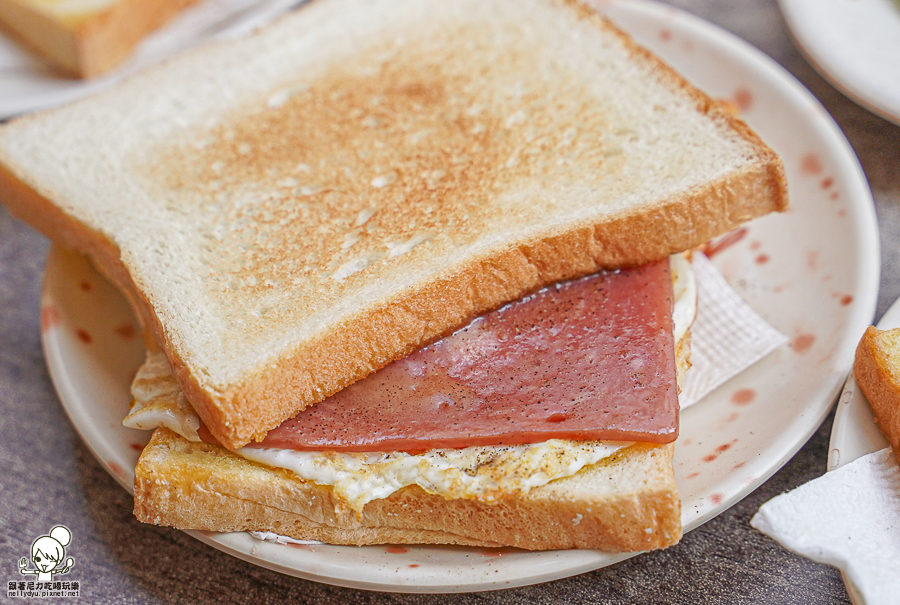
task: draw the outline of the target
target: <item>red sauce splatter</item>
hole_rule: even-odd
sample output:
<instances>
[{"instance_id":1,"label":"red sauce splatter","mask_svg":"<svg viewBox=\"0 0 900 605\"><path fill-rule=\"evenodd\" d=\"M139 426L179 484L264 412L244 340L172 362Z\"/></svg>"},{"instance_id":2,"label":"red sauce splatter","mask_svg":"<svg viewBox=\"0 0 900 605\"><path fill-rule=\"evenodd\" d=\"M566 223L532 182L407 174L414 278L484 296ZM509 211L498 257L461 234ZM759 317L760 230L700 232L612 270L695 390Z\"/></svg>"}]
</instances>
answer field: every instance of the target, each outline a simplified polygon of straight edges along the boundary
<instances>
[{"instance_id":1,"label":"red sauce splatter","mask_svg":"<svg viewBox=\"0 0 900 605\"><path fill-rule=\"evenodd\" d=\"M732 394L731 399L732 403L739 405L745 405L751 403L756 398L756 390L749 388L744 388L736 391Z\"/></svg>"},{"instance_id":2,"label":"red sauce splatter","mask_svg":"<svg viewBox=\"0 0 900 605\"><path fill-rule=\"evenodd\" d=\"M747 463L745 462L740 462L733 467L732 470L736 470L742 467Z\"/></svg>"},{"instance_id":3,"label":"red sauce splatter","mask_svg":"<svg viewBox=\"0 0 900 605\"><path fill-rule=\"evenodd\" d=\"M807 253L807 265L809 269L814 271L818 269L818 265L819 251L811 251Z\"/></svg>"},{"instance_id":4,"label":"red sauce splatter","mask_svg":"<svg viewBox=\"0 0 900 605\"><path fill-rule=\"evenodd\" d=\"M718 455L716 454L711 454L706 456L701 460L704 462L711 462L717 459Z\"/></svg>"},{"instance_id":5,"label":"red sauce splatter","mask_svg":"<svg viewBox=\"0 0 900 605\"><path fill-rule=\"evenodd\" d=\"M742 227L724 236L715 242L708 243L703 250L707 257L711 258L721 252L735 244L744 238L747 233L747 227Z\"/></svg>"},{"instance_id":6,"label":"red sauce splatter","mask_svg":"<svg viewBox=\"0 0 900 605\"><path fill-rule=\"evenodd\" d=\"M841 208L837 213L839 217L844 217L848 214L847 213L846 209Z\"/></svg>"},{"instance_id":7,"label":"red sauce splatter","mask_svg":"<svg viewBox=\"0 0 900 605\"><path fill-rule=\"evenodd\" d=\"M834 182L833 178L829 177L825 177L821 182L820 185L822 189L828 189L832 186Z\"/></svg>"},{"instance_id":8,"label":"red sauce splatter","mask_svg":"<svg viewBox=\"0 0 900 605\"><path fill-rule=\"evenodd\" d=\"M687 479L691 479L697 477L701 473L697 472L693 472L687 476Z\"/></svg>"},{"instance_id":9,"label":"red sauce splatter","mask_svg":"<svg viewBox=\"0 0 900 605\"><path fill-rule=\"evenodd\" d=\"M762 244L759 240L755 240L754 241L750 243L750 249L755 251L761 248Z\"/></svg>"},{"instance_id":10,"label":"red sauce splatter","mask_svg":"<svg viewBox=\"0 0 900 605\"><path fill-rule=\"evenodd\" d=\"M733 439L730 443L724 444L721 445L716 448L716 452L721 453L725 452L726 451L732 447L737 441L737 439Z\"/></svg>"},{"instance_id":11,"label":"red sauce splatter","mask_svg":"<svg viewBox=\"0 0 900 605\"><path fill-rule=\"evenodd\" d=\"M716 505L720 504L723 500L724 498L722 494L716 493L717 494L712 494L710 497L711 502Z\"/></svg>"},{"instance_id":12,"label":"red sauce splatter","mask_svg":"<svg viewBox=\"0 0 900 605\"><path fill-rule=\"evenodd\" d=\"M666 29L662 29L659 33L659 37L663 42L669 41L672 37L672 33L670 30Z\"/></svg>"},{"instance_id":13,"label":"red sauce splatter","mask_svg":"<svg viewBox=\"0 0 900 605\"><path fill-rule=\"evenodd\" d=\"M421 565L417 564L411 564L407 567L412 568L417 568Z\"/></svg>"},{"instance_id":14,"label":"red sauce splatter","mask_svg":"<svg viewBox=\"0 0 900 605\"><path fill-rule=\"evenodd\" d=\"M823 169L821 162L817 155L810 153L803 157L801 161L801 169L804 174L811 175L817 175L821 173Z\"/></svg>"},{"instance_id":15,"label":"red sauce splatter","mask_svg":"<svg viewBox=\"0 0 900 605\"><path fill-rule=\"evenodd\" d=\"M86 344L90 344L93 340L91 336L88 332L83 329L78 329L76 332L77 337Z\"/></svg>"},{"instance_id":16,"label":"red sauce splatter","mask_svg":"<svg viewBox=\"0 0 900 605\"><path fill-rule=\"evenodd\" d=\"M809 350L812 346L815 340L815 336L810 334L800 334L792 341L792 347L796 353L802 354Z\"/></svg>"},{"instance_id":17,"label":"red sauce splatter","mask_svg":"<svg viewBox=\"0 0 900 605\"><path fill-rule=\"evenodd\" d=\"M837 191L833 191L829 196L831 200L836 200L839 198L839 194Z\"/></svg>"},{"instance_id":18,"label":"red sauce splatter","mask_svg":"<svg viewBox=\"0 0 900 605\"><path fill-rule=\"evenodd\" d=\"M144 445L137 443L131 443L130 445L131 449L135 450L136 451L141 451L144 449Z\"/></svg>"},{"instance_id":19,"label":"red sauce splatter","mask_svg":"<svg viewBox=\"0 0 900 605\"><path fill-rule=\"evenodd\" d=\"M758 264L764 264L768 262L769 262L770 258L767 254L761 254L756 257L755 262Z\"/></svg>"},{"instance_id":20,"label":"red sauce splatter","mask_svg":"<svg viewBox=\"0 0 900 605\"><path fill-rule=\"evenodd\" d=\"M734 100L741 111L747 111L752 107L754 99L753 94L747 89L742 87L736 90L734 94Z\"/></svg>"},{"instance_id":21,"label":"red sauce splatter","mask_svg":"<svg viewBox=\"0 0 900 605\"><path fill-rule=\"evenodd\" d=\"M385 552L391 554L403 554L409 552L408 548L400 546L389 546L385 548Z\"/></svg>"},{"instance_id":22,"label":"red sauce splatter","mask_svg":"<svg viewBox=\"0 0 900 605\"><path fill-rule=\"evenodd\" d=\"M785 286L779 285L773 287L773 292L775 293L779 293L783 291Z\"/></svg>"},{"instance_id":23,"label":"red sauce splatter","mask_svg":"<svg viewBox=\"0 0 900 605\"><path fill-rule=\"evenodd\" d=\"M123 324L115 328L114 327L114 332L121 337L126 340L134 338L136 332L134 326L131 324Z\"/></svg>"},{"instance_id":24,"label":"red sauce splatter","mask_svg":"<svg viewBox=\"0 0 900 605\"><path fill-rule=\"evenodd\" d=\"M733 422L741 415L737 412L733 412L726 418L726 422Z\"/></svg>"},{"instance_id":25,"label":"red sauce splatter","mask_svg":"<svg viewBox=\"0 0 900 605\"><path fill-rule=\"evenodd\" d=\"M54 327L58 326L61 321L61 316L57 307L50 305L42 307L40 320L41 322L41 329L43 333Z\"/></svg>"},{"instance_id":26,"label":"red sauce splatter","mask_svg":"<svg viewBox=\"0 0 900 605\"><path fill-rule=\"evenodd\" d=\"M840 302L841 306L846 306L850 305L853 301L854 300L852 295L845 295L841 297Z\"/></svg>"},{"instance_id":27,"label":"red sauce splatter","mask_svg":"<svg viewBox=\"0 0 900 605\"><path fill-rule=\"evenodd\" d=\"M127 482L130 478L121 466L114 462L108 460L107 464L111 471L120 479Z\"/></svg>"}]
</instances>

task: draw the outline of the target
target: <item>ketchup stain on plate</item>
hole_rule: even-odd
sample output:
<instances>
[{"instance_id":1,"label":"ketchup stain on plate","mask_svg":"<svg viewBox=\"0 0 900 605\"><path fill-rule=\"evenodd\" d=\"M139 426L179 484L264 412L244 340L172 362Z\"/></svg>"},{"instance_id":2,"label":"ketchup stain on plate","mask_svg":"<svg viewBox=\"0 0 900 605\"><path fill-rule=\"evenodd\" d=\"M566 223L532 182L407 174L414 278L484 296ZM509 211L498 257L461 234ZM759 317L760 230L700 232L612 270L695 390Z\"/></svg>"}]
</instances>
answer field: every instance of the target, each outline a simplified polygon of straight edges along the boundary
<instances>
[{"instance_id":1,"label":"ketchup stain on plate","mask_svg":"<svg viewBox=\"0 0 900 605\"><path fill-rule=\"evenodd\" d=\"M734 94L734 100L738 107L742 112L748 110L752 107L754 100L753 94L748 89L741 87L736 90Z\"/></svg>"},{"instance_id":2,"label":"ketchup stain on plate","mask_svg":"<svg viewBox=\"0 0 900 605\"><path fill-rule=\"evenodd\" d=\"M801 354L806 352L811 348L815 341L815 336L811 334L800 334L792 340L791 346L796 353Z\"/></svg>"},{"instance_id":3,"label":"ketchup stain on plate","mask_svg":"<svg viewBox=\"0 0 900 605\"><path fill-rule=\"evenodd\" d=\"M112 461L107 462L109 468L113 473L117 477L121 480L127 482L132 478L124 470L120 465Z\"/></svg>"},{"instance_id":4,"label":"ketchup stain on plate","mask_svg":"<svg viewBox=\"0 0 900 605\"><path fill-rule=\"evenodd\" d=\"M754 401L756 397L756 390L749 388L744 388L736 391L732 394L731 399L732 403L739 405L746 405Z\"/></svg>"},{"instance_id":5,"label":"ketchup stain on plate","mask_svg":"<svg viewBox=\"0 0 900 605\"><path fill-rule=\"evenodd\" d=\"M113 330L115 333L124 339L129 340L135 337L136 331L134 326L130 323L126 323L116 327Z\"/></svg>"},{"instance_id":6,"label":"ketchup stain on plate","mask_svg":"<svg viewBox=\"0 0 900 605\"><path fill-rule=\"evenodd\" d=\"M842 306L846 306L850 305L853 301L854 299L852 295L843 295L840 299L840 303Z\"/></svg>"},{"instance_id":7,"label":"ketchup stain on plate","mask_svg":"<svg viewBox=\"0 0 900 605\"><path fill-rule=\"evenodd\" d=\"M715 460L723 453L730 449L738 440L734 439L729 443L723 444L719 446L715 449L714 453L708 455L703 458L703 462L711 462Z\"/></svg>"},{"instance_id":8,"label":"ketchup stain on plate","mask_svg":"<svg viewBox=\"0 0 900 605\"><path fill-rule=\"evenodd\" d=\"M41 328L42 332L46 332L51 329L59 325L61 321L61 316L58 308L53 305L49 305L42 307L40 318Z\"/></svg>"},{"instance_id":9,"label":"ketchup stain on plate","mask_svg":"<svg viewBox=\"0 0 900 605\"><path fill-rule=\"evenodd\" d=\"M385 548L385 552L391 554L404 554L409 552L408 548L401 546L389 546Z\"/></svg>"},{"instance_id":10,"label":"ketchup stain on plate","mask_svg":"<svg viewBox=\"0 0 900 605\"><path fill-rule=\"evenodd\" d=\"M710 496L710 500L713 504L717 505L721 503L725 497L721 494L719 493L715 493Z\"/></svg>"},{"instance_id":11,"label":"ketchup stain on plate","mask_svg":"<svg viewBox=\"0 0 900 605\"><path fill-rule=\"evenodd\" d=\"M817 155L813 153L809 153L801 159L801 170L804 174L812 176L820 174L823 170L822 162Z\"/></svg>"},{"instance_id":12,"label":"ketchup stain on plate","mask_svg":"<svg viewBox=\"0 0 900 605\"><path fill-rule=\"evenodd\" d=\"M664 42L671 40L672 36L672 32L668 29L662 29L659 33L659 38Z\"/></svg>"},{"instance_id":13,"label":"ketchup stain on plate","mask_svg":"<svg viewBox=\"0 0 900 605\"><path fill-rule=\"evenodd\" d=\"M770 258L768 255L763 253L763 254L758 255L755 259L756 264L765 264L769 262Z\"/></svg>"},{"instance_id":14,"label":"ketchup stain on plate","mask_svg":"<svg viewBox=\"0 0 900 605\"><path fill-rule=\"evenodd\" d=\"M822 189L828 189L833 185L834 181L835 180L831 177L826 177L821 181L820 185Z\"/></svg>"},{"instance_id":15,"label":"ketchup stain on plate","mask_svg":"<svg viewBox=\"0 0 900 605\"><path fill-rule=\"evenodd\" d=\"M93 338L86 330L82 329L78 329L76 332L77 337L86 344L89 344L93 342Z\"/></svg>"}]
</instances>

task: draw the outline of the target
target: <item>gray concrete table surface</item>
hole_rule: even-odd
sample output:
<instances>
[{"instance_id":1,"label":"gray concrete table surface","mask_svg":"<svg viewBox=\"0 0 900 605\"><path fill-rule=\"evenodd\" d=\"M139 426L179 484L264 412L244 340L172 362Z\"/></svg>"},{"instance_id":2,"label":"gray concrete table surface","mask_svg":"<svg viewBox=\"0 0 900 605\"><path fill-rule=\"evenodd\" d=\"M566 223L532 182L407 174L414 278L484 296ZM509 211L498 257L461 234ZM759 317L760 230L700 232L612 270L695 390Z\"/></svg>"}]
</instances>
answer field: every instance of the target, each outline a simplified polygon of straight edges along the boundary
<instances>
[{"instance_id":1,"label":"gray concrete table surface","mask_svg":"<svg viewBox=\"0 0 900 605\"><path fill-rule=\"evenodd\" d=\"M39 325L40 287L48 241L0 210L0 466L0 580L19 580L18 559L29 554L30 542L56 524L68 525L77 541L78 579L82 582L80 602L96 604L145 603L399 603L676 603L850 603L838 571L794 555L749 527L749 519L763 502L824 473L832 418L828 418L799 453L766 483L728 511L684 537L679 545L664 551L646 554L595 572L536 586L467 595L407 595L356 591L289 577L248 564L196 541L179 531L140 524L132 516L130 496L102 469L74 431L56 397L42 356ZM900 129L851 102L816 73L793 44L775 0L675 0L673 4L721 26L753 44L786 68L821 101L843 130L860 159L875 198L882 240L882 279L876 319L900 294ZM6 598L6 584L0 590L0 602Z\"/></svg>"}]
</instances>

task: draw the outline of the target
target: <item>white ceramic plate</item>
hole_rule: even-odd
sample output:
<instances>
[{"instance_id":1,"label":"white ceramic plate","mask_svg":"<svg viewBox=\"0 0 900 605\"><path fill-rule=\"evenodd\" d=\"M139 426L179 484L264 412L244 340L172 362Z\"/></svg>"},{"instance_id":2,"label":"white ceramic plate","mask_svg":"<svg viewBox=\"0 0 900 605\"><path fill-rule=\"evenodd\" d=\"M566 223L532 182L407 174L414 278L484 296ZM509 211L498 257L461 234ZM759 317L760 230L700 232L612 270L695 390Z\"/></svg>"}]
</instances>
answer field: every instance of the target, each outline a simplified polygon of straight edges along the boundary
<instances>
[{"instance_id":1,"label":"white ceramic plate","mask_svg":"<svg viewBox=\"0 0 900 605\"><path fill-rule=\"evenodd\" d=\"M768 58L739 39L695 17L658 4L643 1L606 3L603 8L640 42L654 50L714 96L732 99L742 108L744 118L784 157L793 205L788 213L755 221L712 258L743 298L792 341L684 412L676 456L676 474L683 500L683 524L688 532L734 504L773 474L801 447L825 418L848 373L857 339L874 314L879 274L878 236L871 196L855 157L837 127L813 97ZM129 405L129 381L142 356L126 304L83 260L53 249L47 266L43 305L45 350L54 382L73 423L99 460L124 487L130 489L134 464L147 435L121 427L119 421ZM445 547L390 547L286 546L259 542L242 533L220 535L192 532L198 539L248 561L289 574L348 587L401 592L476 591L543 582L603 567L630 556L590 551L525 552L516 550Z\"/></svg>"},{"instance_id":2,"label":"white ceramic plate","mask_svg":"<svg viewBox=\"0 0 900 605\"><path fill-rule=\"evenodd\" d=\"M877 427L866 397L859 389L852 375L846 381L836 410L829 447L827 470L830 471L849 463L863 456L889 447L889 443ZM879 329L885 330L900 327L900 299L888 310L877 325ZM844 579L852 601L856 605L865 605L861 595L844 575Z\"/></svg>"},{"instance_id":3,"label":"white ceramic plate","mask_svg":"<svg viewBox=\"0 0 900 605\"><path fill-rule=\"evenodd\" d=\"M86 81L66 77L59 74L45 61L23 47L4 32L0 30L0 120L26 112L60 105L106 89L139 70L154 64L188 47L210 39L242 35L273 19L302 0L206 0L185 11L165 27L146 38L135 50L132 56L118 68L102 78Z\"/></svg>"},{"instance_id":4,"label":"white ceramic plate","mask_svg":"<svg viewBox=\"0 0 900 605\"><path fill-rule=\"evenodd\" d=\"M779 0L780 6L797 44L817 70L850 98L877 114L900 125L900 4L895 0Z\"/></svg>"}]
</instances>

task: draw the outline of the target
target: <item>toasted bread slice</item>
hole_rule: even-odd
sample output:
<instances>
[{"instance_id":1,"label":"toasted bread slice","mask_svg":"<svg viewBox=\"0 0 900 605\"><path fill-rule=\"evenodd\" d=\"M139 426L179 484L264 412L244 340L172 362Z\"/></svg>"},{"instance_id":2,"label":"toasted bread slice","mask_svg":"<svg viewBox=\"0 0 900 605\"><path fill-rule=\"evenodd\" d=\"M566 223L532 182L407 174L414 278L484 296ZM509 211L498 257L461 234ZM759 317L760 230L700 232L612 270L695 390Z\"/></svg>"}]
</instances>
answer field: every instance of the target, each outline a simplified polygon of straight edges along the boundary
<instances>
[{"instance_id":1,"label":"toasted bread slice","mask_svg":"<svg viewBox=\"0 0 900 605\"><path fill-rule=\"evenodd\" d=\"M786 186L781 161L748 128L594 12L566 0L486 2L320 0L247 39L204 47L125 83L120 88L59 110L21 119L0 129L0 186L10 210L58 241L87 253L125 292L162 345L189 400L219 442L232 449L247 443L303 409L484 312L550 283L611 267L645 263L698 245L756 216L786 208Z\"/></svg>"},{"instance_id":2,"label":"toasted bread slice","mask_svg":"<svg viewBox=\"0 0 900 605\"><path fill-rule=\"evenodd\" d=\"M182 10L199 0L0 0L0 23L6 30L69 74L83 78L98 76L114 68L124 60L143 37L164 24Z\"/></svg>"},{"instance_id":3,"label":"toasted bread slice","mask_svg":"<svg viewBox=\"0 0 900 605\"><path fill-rule=\"evenodd\" d=\"M678 541L681 535L680 504L672 468L672 446L633 445L570 477L557 480L523 494L511 494L497 503L486 503L473 499L448 499L428 493L418 486L406 487L384 499L370 501L359 515L342 504L329 487L305 481L287 470L270 468L247 460L219 446L189 441L166 429L157 429L137 464L135 483L135 514L141 522L215 531L269 531L294 538L318 540L333 544L370 544L385 543L511 546L534 550L577 548L593 548L612 551L637 551L665 547Z\"/></svg>"},{"instance_id":4,"label":"toasted bread slice","mask_svg":"<svg viewBox=\"0 0 900 605\"><path fill-rule=\"evenodd\" d=\"M891 444L896 458L900 463L900 328L882 331L870 325L864 334L857 348L853 374L860 388L865 395L875 416L876 421L881 431Z\"/></svg>"}]
</instances>

